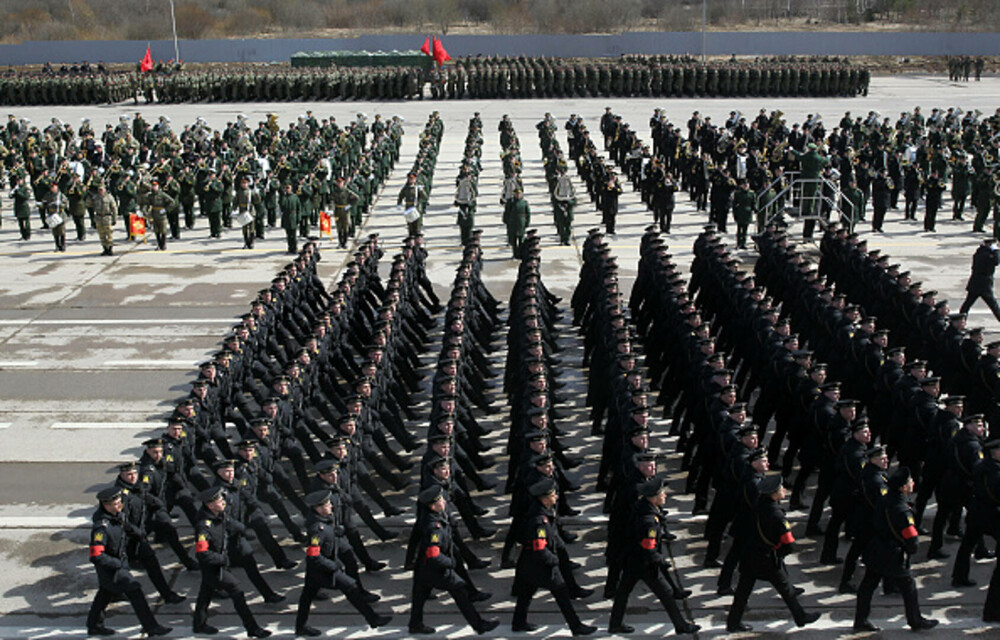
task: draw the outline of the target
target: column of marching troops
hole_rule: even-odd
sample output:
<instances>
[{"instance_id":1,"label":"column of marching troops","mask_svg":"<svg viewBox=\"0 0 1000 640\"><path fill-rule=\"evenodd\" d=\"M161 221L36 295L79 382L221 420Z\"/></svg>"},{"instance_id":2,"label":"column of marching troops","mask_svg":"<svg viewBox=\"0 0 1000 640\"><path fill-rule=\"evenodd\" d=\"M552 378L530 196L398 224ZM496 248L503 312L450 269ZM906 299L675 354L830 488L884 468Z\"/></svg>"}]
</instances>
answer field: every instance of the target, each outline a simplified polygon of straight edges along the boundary
<instances>
[{"instance_id":1,"label":"column of marching troops","mask_svg":"<svg viewBox=\"0 0 1000 640\"><path fill-rule=\"evenodd\" d=\"M320 635L307 622L312 601L324 587L341 589L374 628L390 621L370 608L379 597L364 589L358 572L359 560L370 573L386 566L371 557L357 529L357 515L382 539L394 537L372 517L369 499L376 501L389 516L401 514L386 501L371 478L368 464L398 491L409 482L385 464L383 457L403 472L412 465L391 449L386 432L409 452L418 445L399 416L412 413L413 396L419 389L417 353L426 350L427 332L441 308L423 269L426 253L420 237L408 237L384 285L377 272L382 250L375 235L359 248L334 293L327 293L316 274L317 251L312 243L258 297L212 360L205 362L189 396L179 403L162 437L146 440L141 460L120 465L115 485L97 494L101 505L94 515L90 553L101 583L87 622L90 634L113 634L103 623L104 607L121 595L133 602L147 635L163 635L170 630L156 623L128 566L141 564L169 604L185 600L168 588L147 535L167 540L187 569L202 572L202 584L194 614L195 633L218 633L207 621L209 601L219 592L231 598L250 636L265 637L271 633L257 624L229 568L241 567L267 602L284 601L261 576L248 541L257 538L280 570L295 568L271 531L260 502L269 504L297 542L306 544L306 575L295 627L300 635ZM179 506L195 529L195 560L180 543L170 512ZM451 328L461 330L465 302L452 303ZM306 517L306 531L299 528L288 514L285 498ZM306 497L299 496L284 468L288 461ZM241 438L231 442L223 424L234 422ZM456 280L468 282L472 264ZM203 475L199 462L212 469L212 476Z\"/></svg>"},{"instance_id":2,"label":"column of marching troops","mask_svg":"<svg viewBox=\"0 0 1000 640\"><path fill-rule=\"evenodd\" d=\"M711 61L706 63L689 56L625 56L613 61L596 59L587 61L525 56L462 57L450 65L428 69L411 67L359 67L262 69L251 66L243 68L211 68L201 71L177 70L167 73L86 73L59 75L10 72L0 76L0 105L50 105L115 103L144 96L146 102L176 103L207 102L369 100L423 100L426 89L432 99L478 99L602 97L684 97L805 96L814 97L867 95L871 72L844 59L798 58Z\"/></svg>"},{"instance_id":3,"label":"column of marching troops","mask_svg":"<svg viewBox=\"0 0 1000 640\"><path fill-rule=\"evenodd\" d=\"M155 237L158 250L196 228L199 216L207 217L209 238L221 238L225 228L240 227L243 248L253 248L255 240L264 240L267 228L282 227L290 254L297 252L297 238L306 237L320 224L323 212L333 212L330 235L334 225L342 246L356 231L398 158L403 131L398 117L385 122L379 114L371 121L361 114L341 129L333 117L318 119L309 110L284 129L273 114L253 127L242 114L223 129L213 129L201 118L176 133L166 115L150 126L139 112L132 118L123 115L116 126L108 123L103 132L96 132L86 118L77 130L55 118L42 128L9 114L7 126L0 132L0 157L21 239L31 239L34 208L43 229L50 229L58 252L66 250L67 227L72 223L78 243L86 240L88 228L97 228L104 255L113 254L115 226L121 218L125 236L131 241L137 232L131 225L133 214L143 218ZM439 121L433 113L428 123Z\"/></svg>"}]
</instances>

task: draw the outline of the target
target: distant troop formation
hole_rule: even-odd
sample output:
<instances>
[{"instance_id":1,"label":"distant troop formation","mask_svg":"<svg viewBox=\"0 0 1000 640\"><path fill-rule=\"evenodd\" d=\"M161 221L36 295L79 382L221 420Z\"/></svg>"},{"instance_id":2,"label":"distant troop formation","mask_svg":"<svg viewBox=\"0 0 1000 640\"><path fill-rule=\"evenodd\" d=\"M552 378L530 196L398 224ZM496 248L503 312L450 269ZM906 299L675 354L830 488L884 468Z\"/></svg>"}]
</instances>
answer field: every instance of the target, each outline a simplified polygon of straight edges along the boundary
<instances>
[{"instance_id":1,"label":"distant troop formation","mask_svg":"<svg viewBox=\"0 0 1000 640\"><path fill-rule=\"evenodd\" d=\"M429 72L416 67L392 67L274 68L270 66L210 67L203 70L176 69L169 73L86 73L58 75L10 72L0 77L0 104L16 105L103 104L131 99L169 103L272 101L382 100L444 99L680 96L731 97L758 96L847 97L867 94L871 72L842 58L765 58L703 62L689 56L623 56L617 60L593 59L588 61L528 56L467 57Z\"/></svg>"}]
</instances>

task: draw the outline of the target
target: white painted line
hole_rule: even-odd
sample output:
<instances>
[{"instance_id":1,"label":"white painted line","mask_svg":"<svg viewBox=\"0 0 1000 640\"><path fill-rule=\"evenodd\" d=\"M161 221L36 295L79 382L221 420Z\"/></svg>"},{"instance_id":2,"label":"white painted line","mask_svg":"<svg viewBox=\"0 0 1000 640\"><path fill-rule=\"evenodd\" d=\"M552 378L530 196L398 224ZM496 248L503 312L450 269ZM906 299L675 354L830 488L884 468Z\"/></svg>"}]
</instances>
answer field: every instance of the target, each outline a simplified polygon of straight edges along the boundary
<instances>
[{"instance_id":1,"label":"white painted line","mask_svg":"<svg viewBox=\"0 0 1000 640\"><path fill-rule=\"evenodd\" d=\"M27 361L0 361L0 368L18 368L35 367L40 363L34 360Z\"/></svg>"},{"instance_id":2,"label":"white painted line","mask_svg":"<svg viewBox=\"0 0 1000 640\"><path fill-rule=\"evenodd\" d=\"M149 367L179 369L195 368L199 362L191 360L169 360L137 359L135 360L110 360L103 362L104 366L115 367L113 366L132 367Z\"/></svg>"},{"instance_id":3,"label":"white painted line","mask_svg":"<svg viewBox=\"0 0 1000 640\"><path fill-rule=\"evenodd\" d=\"M7 429L13 424L9 422L0 422L0 430Z\"/></svg>"},{"instance_id":4,"label":"white painted line","mask_svg":"<svg viewBox=\"0 0 1000 640\"><path fill-rule=\"evenodd\" d=\"M0 529L53 529L80 528L89 527L91 523L90 518L80 517L52 516L16 516L4 518Z\"/></svg>"},{"instance_id":5,"label":"white painted line","mask_svg":"<svg viewBox=\"0 0 1000 640\"><path fill-rule=\"evenodd\" d=\"M192 325L220 323L236 323L237 318L205 318L201 319L183 318L157 319L44 319L37 320L27 319L0 319L0 326L37 325L69 326L86 325L164 325L185 324Z\"/></svg>"},{"instance_id":6,"label":"white painted line","mask_svg":"<svg viewBox=\"0 0 1000 640\"><path fill-rule=\"evenodd\" d=\"M56 422L51 425L49 429L62 430L125 430L148 429L154 426L154 422Z\"/></svg>"}]
</instances>

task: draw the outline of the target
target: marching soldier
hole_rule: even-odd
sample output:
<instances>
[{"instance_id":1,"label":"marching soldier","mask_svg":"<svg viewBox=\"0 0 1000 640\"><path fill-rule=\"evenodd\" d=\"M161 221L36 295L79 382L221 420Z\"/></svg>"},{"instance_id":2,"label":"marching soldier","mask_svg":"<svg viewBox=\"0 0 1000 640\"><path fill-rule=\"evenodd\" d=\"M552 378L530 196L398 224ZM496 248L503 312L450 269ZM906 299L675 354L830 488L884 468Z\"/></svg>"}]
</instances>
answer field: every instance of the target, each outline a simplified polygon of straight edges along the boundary
<instances>
[{"instance_id":1,"label":"marching soldier","mask_svg":"<svg viewBox=\"0 0 1000 640\"><path fill-rule=\"evenodd\" d=\"M231 599L248 635L254 638L266 638L272 634L258 624L247 604L245 596L229 569L234 546L249 548L246 537L248 529L226 513L226 490L220 486L205 490L198 496L203 505L198 514L195 530L196 539L195 550L201 570L201 582L193 618L193 633L217 635L218 629L208 624L208 609L214 596L220 593ZM265 596L265 601L280 601Z\"/></svg>"},{"instance_id":2,"label":"marching soldier","mask_svg":"<svg viewBox=\"0 0 1000 640\"><path fill-rule=\"evenodd\" d=\"M415 526L420 529L419 536L420 542L417 562L414 569L411 610L408 629L413 634L434 634L437 630L423 623L423 611L425 603L434 588L447 591L452 597L466 620L478 634L484 634L496 628L500 624L498 619L483 619L474 607L472 594L477 592L474 587L457 574L454 555L452 526L447 513L446 491L443 485L436 484L421 491L418 499L427 509L426 515L418 520Z\"/></svg>"},{"instance_id":3,"label":"marching soldier","mask_svg":"<svg viewBox=\"0 0 1000 640\"><path fill-rule=\"evenodd\" d=\"M528 609L532 598L540 587L548 589L552 594L574 636L585 636L593 634L598 628L583 623L578 616L571 601L574 596L581 597L587 593L584 589L572 594L567 577L572 578L571 569L568 565L568 558L558 533L554 508L558 501L557 484L554 479L549 478L539 481L528 490L536 501L527 515L519 538L522 548L516 567L512 592L517 598L511 628L515 632L531 632L539 628L527 622Z\"/></svg>"},{"instance_id":4,"label":"marching soldier","mask_svg":"<svg viewBox=\"0 0 1000 640\"><path fill-rule=\"evenodd\" d=\"M921 615L917 595L917 588L910 569L910 560L917 552L919 535L914 523L914 518L906 499L914 490L913 480L907 467L898 467L889 478L887 492L876 508L873 521L875 534L864 553L866 568L865 575L858 589L854 626L856 632L880 631L869 619L872 595L880 580L885 581L888 586L896 586L903 596L907 621L913 631L933 628L938 624L937 620L926 618Z\"/></svg>"},{"instance_id":5,"label":"marching soldier","mask_svg":"<svg viewBox=\"0 0 1000 640\"><path fill-rule=\"evenodd\" d=\"M671 619L677 634L693 634L699 630L700 626L684 619L676 603L673 591L668 585L662 573L670 570L669 560L661 554L665 518L661 510L666 501L666 485L662 478L654 477L643 484L639 490L640 499L634 508L628 539L629 549L624 570L616 591L608 631L613 634L625 634L633 632L634 628L623 623L629 596L637 582L642 580L658 598Z\"/></svg>"},{"instance_id":6,"label":"marching soldier","mask_svg":"<svg viewBox=\"0 0 1000 640\"><path fill-rule=\"evenodd\" d=\"M503 219L507 229L507 240L512 249L514 259L520 259L522 255L521 247L524 241L525 232L530 223L530 208L523 196L523 190L518 186L513 193L513 197L505 203Z\"/></svg>"},{"instance_id":7,"label":"marching soldier","mask_svg":"<svg viewBox=\"0 0 1000 640\"><path fill-rule=\"evenodd\" d=\"M253 249L255 239L258 235L255 231L256 212L263 206L259 194L250 188L250 180L245 176L240 179L239 186L234 195L233 203L235 210L235 217L241 225L244 242L244 249Z\"/></svg>"},{"instance_id":8,"label":"marching soldier","mask_svg":"<svg viewBox=\"0 0 1000 640\"><path fill-rule=\"evenodd\" d=\"M31 199L33 198L31 190L28 185L28 177L18 179L14 178L11 196L14 203L14 211L22 240L29 240L31 236Z\"/></svg>"},{"instance_id":9,"label":"marching soldier","mask_svg":"<svg viewBox=\"0 0 1000 640\"><path fill-rule=\"evenodd\" d=\"M331 587L340 590L362 615L373 629L387 625L392 616L375 614L369 601L377 600L379 596L369 596L363 591L358 582L347 573L345 565L339 556L339 545L347 545L343 526L337 525L330 490L322 490L308 494L305 499L307 505L312 511L308 518L308 540L305 585L299 600L296 621L296 636L318 636L323 633L307 624L310 607L321 589Z\"/></svg>"},{"instance_id":10,"label":"marching soldier","mask_svg":"<svg viewBox=\"0 0 1000 640\"><path fill-rule=\"evenodd\" d=\"M742 616L756 580L761 579L771 582L791 611L796 626L803 627L819 619L820 614L816 612L807 613L799 603L790 581L783 557L792 551L795 540L784 512L778 504L787 495L780 474L774 474L764 478L759 485L759 496L753 515L754 522L745 533L747 540L740 566L740 577L727 620L727 631L732 632L751 631L752 627L742 621Z\"/></svg>"},{"instance_id":11,"label":"marching soldier","mask_svg":"<svg viewBox=\"0 0 1000 640\"><path fill-rule=\"evenodd\" d=\"M126 548L128 536L122 514L124 509L122 489L118 487L109 487L98 493L99 508L93 513L89 555L98 575L99 587L87 617L87 630L89 635L109 636L116 632L104 626L104 612L107 606L120 595L129 600L139 619L145 634L152 637L167 635L172 629L158 623L146 600L139 582L133 578L130 572Z\"/></svg>"}]
</instances>

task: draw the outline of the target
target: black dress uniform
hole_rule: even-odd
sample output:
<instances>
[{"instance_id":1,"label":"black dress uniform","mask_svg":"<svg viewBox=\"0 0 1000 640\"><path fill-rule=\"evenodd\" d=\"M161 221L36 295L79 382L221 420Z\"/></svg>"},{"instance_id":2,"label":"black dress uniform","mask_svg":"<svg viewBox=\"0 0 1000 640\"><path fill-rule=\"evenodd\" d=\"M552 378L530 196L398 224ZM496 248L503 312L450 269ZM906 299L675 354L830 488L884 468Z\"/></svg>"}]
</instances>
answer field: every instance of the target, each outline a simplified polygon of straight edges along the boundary
<instances>
[{"instance_id":1,"label":"black dress uniform","mask_svg":"<svg viewBox=\"0 0 1000 640\"><path fill-rule=\"evenodd\" d=\"M309 516L307 526L307 539L305 584L299 599L296 618L296 635L315 636L321 635L320 631L307 625L310 607L321 589L331 587L342 591L354 607L361 613L372 628L383 626L390 621L391 616L376 615L368 600L376 600L377 596L367 597L357 581L350 576L340 558L339 547L348 543L344 537L344 528L336 523L329 490L322 490L306 495L306 504L314 510ZM326 505L331 505L329 514L322 513Z\"/></svg>"},{"instance_id":2,"label":"black dress uniform","mask_svg":"<svg viewBox=\"0 0 1000 640\"><path fill-rule=\"evenodd\" d=\"M1000 536L1000 453L1000 440L995 439L985 444L989 456L976 468L974 475L974 501L968 529L975 527L982 533L996 538ZM983 621L988 622L1000 622L1000 562L997 564L991 578L983 612Z\"/></svg>"},{"instance_id":3,"label":"black dress uniform","mask_svg":"<svg viewBox=\"0 0 1000 640\"><path fill-rule=\"evenodd\" d=\"M416 525L419 529L419 552L414 570L409 631L416 634L434 634L436 629L423 624L423 606L434 588L449 592L467 621L479 635L494 629L500 624L496 619L484 620L476 610L470 596L475 588L456 573L451 524L446 510L435 511L434 504L445 501L445 488L439 484L423 489L419 496L420 502L429 509L423 518L419 518Z\"/></svg>"},{"instance_id":4,"label":"black dress uniform","mask_svg":"<svg viewBox=\"0 0 1000 640\"><path fill-rule=\"evenodd\" d=\"M557 487L555 479L545 479L530 487L530 492L537 500L526 517L519 539L522 549L517 562L512 593L517 598L511 627L516 632L532 631L537 628L527 622L528 607L536 591L541 587L550 590L574 635L592 635L597 627L583 624L577 614L571 602L571 590L566 577L569 569L560 557L560 548L563 544L557 530L554 510L541 504L542 499L556 492Z\"/></svg>"},{"instance_id":5,"label":"black dress uniform","mask_svg":"<svg viewBox=\"0 0 1000 640\"><path fill-rule=\"evenodd\" d=\"M120 501L123 491L116 486L102 490L97 497L101 504L93 515L90 539L89 557L98 574L99 587L87 617L87 630L89 635L113 635L113 631L104 626L104 611L111 602L122 597L128 599L135 611L146 634L150 636L161 636L170 632L171 628L158 624L143 594L141 585L130 573L126 549L128 536L124 527Z\"/></svg>"},{"instance_id":6,"label":"black dress uniform","mask_svg":"<svg viewBox=\"0 0 1000 640\"><path fill-rule=\"evenodd\" d=\"M969 514L966 520L967 527L955 560L952 578L952 585L958 587L976 585L969 579L970 559L974 547L979 545L980 549L976 553L977 558L985 557L982 551L984 533L996 539L1000 531L1000 493L997 486L1000 469L998 465L995 452L1000 446L1000 440L994 439L982 445L983 458L974 464L972 472L972 498L967 505Z\"/></svg>"},{"instance_id":7,"label":"black dress uniform","mask_svg":"<svg viewBox=\"0 0 1000 640\"><path fill-rule=\"evenodd\" d=\"M807 613L799 603L791 585L783 557L792 551L795 540L784 512L773 497L781 494L781 477L779 473L764 478L759 485L760 495L753 514L754 524L746 534L747 540L740 566L740 577L727 620L727 630L731 632L752 630L750 626L742 622L742 616L755 583L759 578L771 582L791 611L796 625L800 627L810 624L821 616L817 613Z\"/></svg>"},{"instance_id":8,"label":"black dress uniform","mask_svg":"<svg viewBox=\"0 0 1000 640\"><path fill-rule=\"evenodd\" d=\"M224 501L222 505L223 509L217 513L208 508L208 504L224 499L225 491L221 486L203 491L199 497L204 505L198 514L195 530L196 540L195 551L201 570L202 580L194 612L193 632L213 634L219 631L207 623L209 606L214 595L220 593L231 599L238 614L249 636L260 638L269 637L271 632L259 626L247 604L245 596L229 569L232 554L231 545L249 546L244 537L247 530L244 525L227 517ZM266 597L264 601L276 601Z\"/></svg>"},{"instance_id":9,"label":"black dress uniform","mask_svg":"<svg viewBox=\"0 0 1000 640\"><path fill-rule=\"evenodd\" d=\"M675 600L673 592L662 573L669 570L669 562L661 552L662 538L665 520L657 501L661 502L666 489L663 479L654 477L643 484L639 492L642 497L636 504L628 534L626 559L624 569L616 590L609 625L608 633L630 633L635 629L623 623L629 596L638 581L642 580L659 599L674 625L676 633L694 633L701 628L683 618Z\"/></svg>"},{"instance_id":10,"label":"black dress uniform","mask_svg":"<svg viewBox=\"0 0 1000 640\"><path fill-rule=\"evenodd\" d=\"M873 521L875 534L864 553L866 568L865 575L859 587L854 625L855 631L873 631L878 630L868 619L870 612L872 595L880 580L895 583L903 596L908 624L915 630L932 628L938 621L921 616L918 603L916 583L911 573L909 560L918 550L918 534L911 509L906 500L906 486L912 490L911 476L907 467L900 467L889 477L888 492L876 507Z\"/></svg>"}]
</instances>

